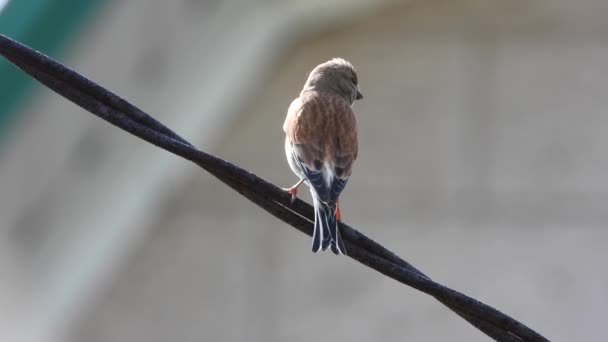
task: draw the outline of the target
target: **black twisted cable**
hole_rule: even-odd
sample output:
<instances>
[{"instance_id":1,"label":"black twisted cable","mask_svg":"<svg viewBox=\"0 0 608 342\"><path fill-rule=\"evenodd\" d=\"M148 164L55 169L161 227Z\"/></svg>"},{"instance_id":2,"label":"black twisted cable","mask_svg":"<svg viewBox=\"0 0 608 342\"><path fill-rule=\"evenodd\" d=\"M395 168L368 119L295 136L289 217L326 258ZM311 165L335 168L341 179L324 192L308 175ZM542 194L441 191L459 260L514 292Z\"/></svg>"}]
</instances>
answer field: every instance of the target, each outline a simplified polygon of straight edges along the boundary
<instances>
[{"instance_id":1,"label":"black twisted cable","mask_svg":"<svg viewBox=\"0 0 608 342\"><path fill-rule=\"evenodd\" d=\"M312 236L313 222L313 210L310 205L298 199L294 204L290 204L291 196L281 189L249 172L235 165L214 156L198 150L191 144L144 112L116 95L56 61L0 34L0 54L24 71L51 89L92 113L122 129L155 145L195 163L268 212L304 233ZM525 325L495 309L470 297L435 282L404 260L348 225L341 223L341 230L347 245L348 256L373 269L402 283L417 289L434 297L490 337L498 341L549 341L547 339Z\"/></svg>"}]
</instances>

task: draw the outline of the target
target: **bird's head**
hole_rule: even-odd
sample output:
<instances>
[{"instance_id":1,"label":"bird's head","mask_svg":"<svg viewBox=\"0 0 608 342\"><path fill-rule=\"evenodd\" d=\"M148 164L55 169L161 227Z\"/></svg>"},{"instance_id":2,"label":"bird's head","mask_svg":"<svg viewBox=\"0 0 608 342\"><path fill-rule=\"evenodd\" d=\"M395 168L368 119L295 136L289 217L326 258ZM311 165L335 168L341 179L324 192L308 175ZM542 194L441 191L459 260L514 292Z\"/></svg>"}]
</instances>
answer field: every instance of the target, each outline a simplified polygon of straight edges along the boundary
<instances>
[{"instance_id":1,"label":"bird's head","mask_svg":"<svg viewBox=\"0 0 608 342\"><path fill-rule=\"evenodd\" d=\"M341 58L335 58L319 65L313 69L308 78L304 87L303 91L312 90L320 92L331 92L343 98L352 104L356 100L362 99L363 96L359 88L357 72L351 63Z\"/></svg>"}]
</instances>

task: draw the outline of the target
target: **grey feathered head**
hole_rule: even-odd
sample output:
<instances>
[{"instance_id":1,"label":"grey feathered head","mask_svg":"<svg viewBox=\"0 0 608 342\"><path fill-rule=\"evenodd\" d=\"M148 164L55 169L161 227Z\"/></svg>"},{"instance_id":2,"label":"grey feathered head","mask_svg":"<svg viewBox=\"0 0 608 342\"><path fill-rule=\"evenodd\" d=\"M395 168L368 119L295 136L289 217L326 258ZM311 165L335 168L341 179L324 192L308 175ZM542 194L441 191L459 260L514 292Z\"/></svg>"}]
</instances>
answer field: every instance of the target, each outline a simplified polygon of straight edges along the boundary
<instances>
[{"instance_id":1,"label":"grey feathered head","mask_svg":"<svg viewBox=\"0 0 608 342\"><path fill-rule=\"evenodd\" d=\"M359 89L357 72L351 63L341 58L334 58L315 67L310 74L305 84L303 91L312 90L319 92L331 92L343 98L352 104L355 100L362 99L363 96Z\"/></svg>"}]
</instances>

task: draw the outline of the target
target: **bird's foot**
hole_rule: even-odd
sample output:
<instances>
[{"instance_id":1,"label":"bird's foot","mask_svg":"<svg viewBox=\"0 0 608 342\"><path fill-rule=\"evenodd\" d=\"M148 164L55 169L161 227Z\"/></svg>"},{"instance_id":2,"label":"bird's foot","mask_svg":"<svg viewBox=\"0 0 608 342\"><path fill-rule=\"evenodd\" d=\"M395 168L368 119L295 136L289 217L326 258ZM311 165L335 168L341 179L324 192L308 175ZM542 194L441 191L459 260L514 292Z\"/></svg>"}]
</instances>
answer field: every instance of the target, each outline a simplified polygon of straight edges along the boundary
<instances>
[{"instance_id":1,"label":"bird's foot","mask_svg":"<svg viewBox=\"0 0 608 342\"><path fill-rule=\"evenodd\" d=\"M295 201L297 197L297 193L298 191L297 187L293 187L289 188L285 188L283 189L291 195L290 203L293 204Z\"/></svg>"},{"instance_id":2,"label":"bird's foot","mask_svg":"<svg viewBox=\"0 0 608 342\"><path fill-rule=\"evenodd\" d=\"M291 198L290 203L293 204L297 198L298 188L300 186L303 181L304 180L301 180L293 186L289 188L282 188L291 195Z\"/></svg>"},{"instance_id":3,"label":"bird's foot","mask_svg":"<svg viewBox=\"0 0 608 342\"><path fill-rule=\"evenodd\" d=\"M336 218L338 221L342 221L341 217L341 213L340 208L338 203L336 206L336 212L335 210Z\"/></svg>"}]
</instances>

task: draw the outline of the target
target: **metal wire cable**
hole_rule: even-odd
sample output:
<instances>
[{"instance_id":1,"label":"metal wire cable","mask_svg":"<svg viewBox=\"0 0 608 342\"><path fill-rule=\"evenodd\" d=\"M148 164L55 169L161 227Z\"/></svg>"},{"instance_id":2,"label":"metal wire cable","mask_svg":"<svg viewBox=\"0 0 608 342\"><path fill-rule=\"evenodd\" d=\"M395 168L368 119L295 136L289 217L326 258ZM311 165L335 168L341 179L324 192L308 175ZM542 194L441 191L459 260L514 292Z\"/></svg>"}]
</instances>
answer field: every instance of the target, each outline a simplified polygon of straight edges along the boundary
<instances>
[{"instance_id":1,"label":"metal wire cable","mask_svg":"<svg viewBox=\"0 0 608 342\"><path fill-rule=\"evenodd\" d=\"M312 207L298 198L294 204L290 203L291 196L281 189L254 174L231 163L197 149L187 141L149 115L118 96L58 62L28 47L0 34L0 54L18 67L49 88L97 116L138 137L159 147L193 162L219 179L233 189L271 214L307 235L312 235L314 216ZM340 226L347 248L348 256L369 267L387 276L432 296L477 328L496 341L547 341L549 340L522 323L490 306L434 281L401 258L348 225L341 221Z\"/></svg>"}]
</instances>

